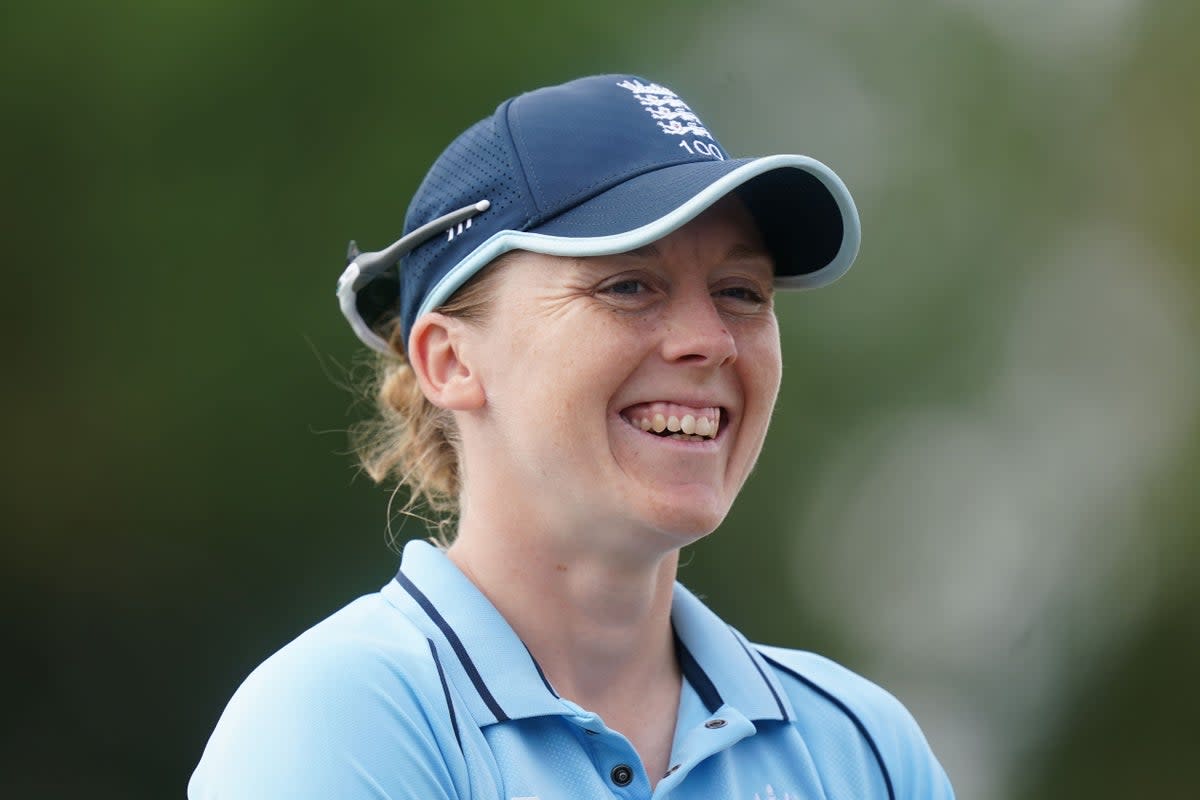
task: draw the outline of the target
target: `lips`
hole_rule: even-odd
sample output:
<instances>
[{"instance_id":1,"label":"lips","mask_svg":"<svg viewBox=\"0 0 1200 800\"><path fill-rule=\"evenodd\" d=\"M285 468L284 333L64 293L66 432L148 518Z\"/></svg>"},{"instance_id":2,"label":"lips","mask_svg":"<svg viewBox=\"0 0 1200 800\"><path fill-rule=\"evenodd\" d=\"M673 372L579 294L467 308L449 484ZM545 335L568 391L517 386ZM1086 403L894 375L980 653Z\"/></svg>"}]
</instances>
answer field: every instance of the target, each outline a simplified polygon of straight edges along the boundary
<instances>
[{"instance_id":1,"label":"lips","mask_svg":"<svg viewBox=\"0 0 1200 800\"><path fill-rule=\"evenodd\" d=\"M719 406L693 406L663 401L636 404L621 411L621 417L632 426L659 436L696 441L714 439L719 433L722 411Z\"/></svg>"}]
</instances>

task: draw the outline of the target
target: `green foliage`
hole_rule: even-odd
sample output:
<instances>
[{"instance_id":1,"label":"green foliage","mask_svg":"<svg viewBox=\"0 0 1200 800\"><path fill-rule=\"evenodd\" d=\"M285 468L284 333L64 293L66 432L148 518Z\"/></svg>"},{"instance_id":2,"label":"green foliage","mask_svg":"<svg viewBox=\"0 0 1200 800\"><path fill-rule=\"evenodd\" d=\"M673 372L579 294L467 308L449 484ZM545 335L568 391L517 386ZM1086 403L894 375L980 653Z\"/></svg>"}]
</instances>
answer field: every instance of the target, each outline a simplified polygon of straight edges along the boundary
<instances>
[{"instance_id":1,"label":"green foliage","mask_svg":"<svg viewBox=\"0 0 1200 800\"><path fill-rule=\"evenodd\" d=\"M364 410L346 390L358 348L337 312L332 292L347 238L378 246L399 234L408 197L447 140L510 94L588 73L632 70L677 86L733 149L809 150L847 175L864 214L865 245L858 267L833 290L779 300L787 367L776 425L760 466L724 529L688 556L682 578L754 638L821 650L865 670L911 678L919 665L805 600L803 585L819 580L829 537L864 533L849 522L834 531L819 520L847 520L860 496L828 476L871 466L870 448L846 449L879 433L881 450L910 415L979 416L1020 430L1038 409L1008 417L994 410L996 367L1021 329L1031 288L1061 280L1081 289L1132 275L1109 299L1153 290L1182 326L1155 333L1155 315L1114 317L1164 345L1144 368L1186 403L1115 505L1095 527L1153 565L1099 584L1119 595L1128 579L1146 609L1087 652L1103 654L996 768L966 785L1019 787L1025 797L1126 796L1136 789L1182 798L1193 781L1176 766L1195 736L1187 715L1157 683L1186 686L1197 661L1197 553L1200 417L1195 406L1200 276L1197 272L1197 80L1194 3L1135 3L1110 38L1076 40L1033 17L1020 24L981 10L988 4L850 3L838 12L779 4L342 4L258 2L14 5L0 26L5 158L9 370L3 407L9 428L4 495L9 685L0 791L5 796L162 797L180 793L225 699L249 669L273 649L347 600L391 578L386 493L356 474L342 431ZM1093 222L1119 220L1133 240L1124 269L1061 275L1056 258L1067 230L1092 243ZM1078 351L1099 365L1050 362L1049 372L1081 387L1109 363L1085 344ZM862 582L888 581L903 566L864 550ZM1112 418L1115 426L1142 422L1134 406ZM1119 750L1108 730L1140 744ZM1110 448L1101 461L1132 458Z\"/></svg>"}]
</instances>

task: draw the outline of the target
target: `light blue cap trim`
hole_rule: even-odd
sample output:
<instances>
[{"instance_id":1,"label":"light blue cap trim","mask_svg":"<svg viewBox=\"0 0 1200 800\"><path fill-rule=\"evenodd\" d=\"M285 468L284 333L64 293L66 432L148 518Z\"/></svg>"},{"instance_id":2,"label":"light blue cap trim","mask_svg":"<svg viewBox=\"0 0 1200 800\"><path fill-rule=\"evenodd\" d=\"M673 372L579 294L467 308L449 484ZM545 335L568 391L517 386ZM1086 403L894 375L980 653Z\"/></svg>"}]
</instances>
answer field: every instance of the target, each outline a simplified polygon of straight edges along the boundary
<instances>
[{"instance_id":1,"label":"light blue cap trim","mask_svg":"<svg viewBox=\"0 0 1200 800\"><path fill-rule=\"evenodd\" d=\"M776 277L775 284L778 289L813 289L832 283L848 271L858 251L861 239L860 221L854 201L842 180L826 165L808 156L781 154L757 159L721 177L668 214L640 227L623 233L596 237L564 237L510 230L501 231L488 238L449 271L428 293L418 311L417 318L441 306L464 284L485 266L504 253L514 250L524 250L549 255L572 257L596 256L627 252L655 242L681 227L726 195L751 179L766 172L782 168L799 168L819 179L835 200L843 221L843 236L840 248L828 265L812 273Z\"/></svg>"}]
</instances>

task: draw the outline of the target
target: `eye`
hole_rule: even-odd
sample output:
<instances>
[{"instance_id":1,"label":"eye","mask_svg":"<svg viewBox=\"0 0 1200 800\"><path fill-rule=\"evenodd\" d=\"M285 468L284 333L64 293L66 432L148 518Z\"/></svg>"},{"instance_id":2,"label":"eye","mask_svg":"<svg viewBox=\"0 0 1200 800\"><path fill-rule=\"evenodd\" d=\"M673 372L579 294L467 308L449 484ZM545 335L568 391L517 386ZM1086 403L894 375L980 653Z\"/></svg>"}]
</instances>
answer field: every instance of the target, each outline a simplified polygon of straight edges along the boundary
<instances>
[{"instance_id":1,"label":"eye","mask_svg":"<svg viewBox=\"0 0 1200 800\"><path fill-rule=\"evenodd\" d=\"M767 298L763 292L752 286L738 285L733 285L718 289L715 293L717 297L728 298L749 305L760 306L768 302Z\"/></svg>"},{"instance_id":2,"label":"eye","mask_svg":"<svg viewBox=\"0 0 1200 800\"><path fill-rule=\"evenodd\" d=\"M640 280L632 278L627 278L615 282L601 290L607 293L621 295L635 295L644 292L647 288L646 284Z\"/></svg>"},{"instance_id":3,"label":"eye","mask_svg":"<svg viewBox=\"0 0 1200 800\"><path fill-rule=\"evenodd\" d=\"M631 303L638 304L650 302L656 297L660 295L664 288L656 277L638 272L627 273L610 276L595 289L595 295L608 298L610 302L615 302L627 305Z\"/></svg>"}]
</instances>

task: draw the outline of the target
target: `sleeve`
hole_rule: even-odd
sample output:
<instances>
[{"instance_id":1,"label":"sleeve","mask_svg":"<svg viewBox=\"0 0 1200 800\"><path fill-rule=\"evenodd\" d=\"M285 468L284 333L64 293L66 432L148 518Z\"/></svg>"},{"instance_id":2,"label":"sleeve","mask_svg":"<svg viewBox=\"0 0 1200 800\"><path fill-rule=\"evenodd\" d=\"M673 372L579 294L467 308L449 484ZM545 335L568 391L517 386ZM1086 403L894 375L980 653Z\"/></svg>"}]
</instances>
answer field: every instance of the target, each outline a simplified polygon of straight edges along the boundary
<instances>
[{"instance_id":1,"label":"sleeve","mask_svg":"<svg viewBox=\"0 0 1200 800\"><path fill-rule=\"evenodd\" d=\"M896 800L954 800L954 793L945 771L935 756L915 718L899 700L878 686L863 680L869 689L863 692L855 704L857 712L873 738L890 775Z\"/></svg>"},{"instance_id":2,"label":"sleeve","mask_svg":"<svg viewBox=\"0 0 1200 800\"><path fill-rule=\"evenodd\" d=\"M305 646L298 640L260 666L235 693L215 728L188 786L189 800L455 800L459 798L444 742L457 749L453 732L444 729L448 723L430 712L418 689L420 679L371 654L329 644Z\"/></svg>"},{"instance_id":3,"label":"sleeve","mask_svg":"<svg viewBox=\"0 0 1200 800\"><path fill-rule=\"evenodd\" d=\"M772 663L780 667L843 711L866 740L880 766L889 797L893 800L954 800L954 793L947 774L934 754L914 717L898 699L881 687L833 661L809 652L762 646L758 650Z\"/></svg>"}]
</instances>

